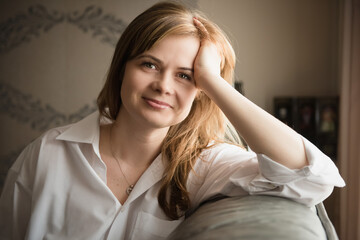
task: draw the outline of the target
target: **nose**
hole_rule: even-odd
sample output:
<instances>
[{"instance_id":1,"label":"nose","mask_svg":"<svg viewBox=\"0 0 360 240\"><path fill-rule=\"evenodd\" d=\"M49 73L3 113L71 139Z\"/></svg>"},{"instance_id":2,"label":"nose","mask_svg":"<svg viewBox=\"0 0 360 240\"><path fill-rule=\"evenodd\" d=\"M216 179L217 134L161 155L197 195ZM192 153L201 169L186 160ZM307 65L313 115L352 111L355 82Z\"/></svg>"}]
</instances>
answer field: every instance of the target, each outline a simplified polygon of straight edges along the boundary
<instances>
[{"instance_id":1,"label":"nose","mask_svg":"<svg viewBox=\"0 0 360 240\"><path fill-rule=\"evenodd\" d=\"M170 95L174 93L173 82L172 76L171 73L167 72L161 72L163 73L159 73L155 80L154 80L152 84L152 88L153 90L162 94L165 94Z\"/></svg>"}]
</instances>

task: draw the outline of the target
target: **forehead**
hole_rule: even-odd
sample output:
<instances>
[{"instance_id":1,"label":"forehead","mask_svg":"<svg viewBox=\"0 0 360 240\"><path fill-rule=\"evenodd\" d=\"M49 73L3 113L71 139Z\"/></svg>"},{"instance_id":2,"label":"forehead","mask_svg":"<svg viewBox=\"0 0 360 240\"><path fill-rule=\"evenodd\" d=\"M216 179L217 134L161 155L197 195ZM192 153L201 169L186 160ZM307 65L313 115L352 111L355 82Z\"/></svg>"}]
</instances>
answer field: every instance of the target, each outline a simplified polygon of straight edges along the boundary
<instances>
[{"instance_id":1,"label":"forehead","mask_svg":"<svg viewBox=\"0 0 360 240\"><path fill-rule=\"evenodd\" d=\"M178 62L185 63L190 61L192 65L200 46L200 41L197 36L189 35L169 35L160 40L153 46L147 51L145 53L153 55L163 61L174 61Z\"/></svg>"}]
</instances>

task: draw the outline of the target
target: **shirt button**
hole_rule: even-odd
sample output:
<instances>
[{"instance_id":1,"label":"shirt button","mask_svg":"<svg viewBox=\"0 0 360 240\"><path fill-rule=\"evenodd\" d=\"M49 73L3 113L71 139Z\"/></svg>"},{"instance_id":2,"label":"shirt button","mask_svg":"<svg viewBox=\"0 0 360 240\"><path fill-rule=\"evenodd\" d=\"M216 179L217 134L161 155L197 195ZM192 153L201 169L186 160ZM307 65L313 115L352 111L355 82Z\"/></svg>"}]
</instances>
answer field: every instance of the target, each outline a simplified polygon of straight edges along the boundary
<instances>
[{"instance_id":1,"label":"shirt button","mask_svg":"<svg viewBox=\"0 0 360 240\"><path fill-rule=\"evenodd\" d=\"M121 207L120 210L122 212L126 211L125 210L125 207Z\"/></svg>"}]
</instances>

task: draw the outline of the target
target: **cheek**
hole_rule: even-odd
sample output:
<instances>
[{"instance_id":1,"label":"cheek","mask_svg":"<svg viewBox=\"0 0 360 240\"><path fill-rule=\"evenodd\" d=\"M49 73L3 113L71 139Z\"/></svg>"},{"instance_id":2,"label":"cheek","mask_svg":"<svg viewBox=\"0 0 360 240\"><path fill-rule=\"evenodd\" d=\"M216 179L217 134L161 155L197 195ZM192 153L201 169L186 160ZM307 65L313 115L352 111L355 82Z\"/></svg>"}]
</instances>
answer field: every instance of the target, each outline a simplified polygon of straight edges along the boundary
<instances>
[{"instance_id":1,"label":"cheek","mask_svg":"<svg viewBox=\"0 0 360 240\"><path fill-rule=\"evenodd\" d=\"M134 99L134 94L135 94L140 90L138 90L133 78L131 78L124 76L122 83L120 94L121 99L122 103L125 107L128 107L133 103Z\"/></svg>"},{"instance_id":2,"label":"cheek","mask_svg":"<svg viewBox=\"0 0 360 240\"><path fill-rule=\"evenodd\" d=\"M185 108L187 112L189 112L191 108L195 98L197 95L197 91L198 93L197 89L189 91L188 91L185 93L184 94L182 100L183 98L183 104L184 110Z\"/></svg>"},{"instance_id":3,"label":"cheek","mask_svg":"<svg viewBox=\"0 0 360 240\"><path fill-rule=\"evenodd\" d=\"M178 118L179 122L181 122L188 117L189 114L192 108L195 98L197 95L197 91L195 92L190 93L192 94L187 94L187 96L183 98L182 106L182 110L180 114L178 115L179 119Z\"/></svg>"},{"instance_id":4,"label":"cheek","mask_svg":"<svg viewBox=\"0 0 360 240\"><path fill-rule=\"evenodd\" d=\"M120 93L121 98L124 103L124 99L126 102L126 100L128 96L129 91L130 93L130 87L128 83L125 78L124 78L122 82Z\"/></svg>"},{"instance_id":5,"label":"cheek","mask_svg":"<svg viewBox=\"0 0 360 240\"><path fill-rule=\"evenodd\" d=\"M139 80L137 79L142 79L140 75L139 77L138 74L131 72L127 73L129 74L125 74L122 82L121 91L121 96L128 96L135 91L137 91L142 88L143 84L139 83Z\"/></svg>"}]
</instances>

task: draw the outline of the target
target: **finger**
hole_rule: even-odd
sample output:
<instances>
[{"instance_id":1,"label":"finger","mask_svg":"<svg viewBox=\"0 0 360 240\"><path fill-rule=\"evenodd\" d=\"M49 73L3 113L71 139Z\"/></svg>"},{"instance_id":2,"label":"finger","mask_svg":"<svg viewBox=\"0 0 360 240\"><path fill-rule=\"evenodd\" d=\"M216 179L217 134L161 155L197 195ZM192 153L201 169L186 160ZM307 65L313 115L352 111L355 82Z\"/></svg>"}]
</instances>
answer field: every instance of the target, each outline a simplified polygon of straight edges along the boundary
<instances>
[{"instance_id":1,"label":"finger","mask_svg":"<svg viewBox=\"0 0 360 240\"><path fill-rule=\"evenodd\" d=\"M199 30L202 38L208 40L210 39L209 34L207 30L203 24L195 17L193 18L194 24Z\"/></svg>"}]
</instances>

